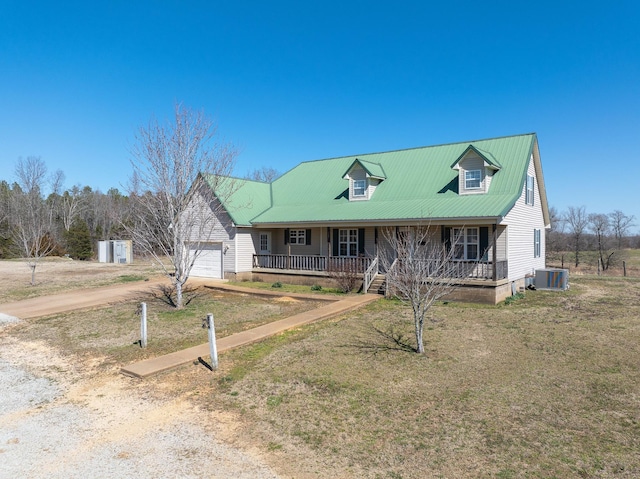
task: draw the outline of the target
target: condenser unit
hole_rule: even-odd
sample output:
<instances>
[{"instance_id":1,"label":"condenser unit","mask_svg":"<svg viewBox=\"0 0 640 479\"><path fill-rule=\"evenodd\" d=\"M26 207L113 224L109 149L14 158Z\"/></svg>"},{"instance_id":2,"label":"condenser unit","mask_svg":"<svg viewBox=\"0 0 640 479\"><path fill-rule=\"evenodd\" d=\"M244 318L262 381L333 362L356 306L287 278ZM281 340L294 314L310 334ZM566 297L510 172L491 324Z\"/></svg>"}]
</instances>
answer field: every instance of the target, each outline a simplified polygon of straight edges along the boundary
<instances>
[{"instance_id":1,"label":"condenser unit","mask_svg":"<svg viewBox=\"0 0 640 479\"><path fill-rule=\"evenodd\" d=\"M569 269L548 268L550 269L541 269L535 271L535 288L541 290L566 290L569 286Z\"/></svg>"}]
</instances>

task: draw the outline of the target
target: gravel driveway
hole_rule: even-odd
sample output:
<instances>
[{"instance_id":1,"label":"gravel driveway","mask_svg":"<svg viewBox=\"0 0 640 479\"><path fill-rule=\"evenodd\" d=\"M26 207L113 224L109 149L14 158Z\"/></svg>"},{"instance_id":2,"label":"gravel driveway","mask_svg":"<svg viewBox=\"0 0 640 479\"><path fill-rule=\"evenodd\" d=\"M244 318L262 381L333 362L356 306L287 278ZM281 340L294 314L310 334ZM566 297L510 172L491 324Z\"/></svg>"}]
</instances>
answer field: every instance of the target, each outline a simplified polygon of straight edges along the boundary
<instances>
[{"instance_id":1,"label":"gravel driveway","mask_svg":"<svg viewBox=\"0 0 640 479\"><path fill-rule=\"evenodd\" d=\"M0 471L0 478L126 478L130 477L163 478L278 478L252 451L242 451L224 442L224 430L233 420L215 413L199 411L185 401L150 393L147 383L121 376L117 369L105 371L90 362L74 363L43 343L19 341L11 336L12 326L18 319L0 313Z\"/></svg>"}]
</instances>

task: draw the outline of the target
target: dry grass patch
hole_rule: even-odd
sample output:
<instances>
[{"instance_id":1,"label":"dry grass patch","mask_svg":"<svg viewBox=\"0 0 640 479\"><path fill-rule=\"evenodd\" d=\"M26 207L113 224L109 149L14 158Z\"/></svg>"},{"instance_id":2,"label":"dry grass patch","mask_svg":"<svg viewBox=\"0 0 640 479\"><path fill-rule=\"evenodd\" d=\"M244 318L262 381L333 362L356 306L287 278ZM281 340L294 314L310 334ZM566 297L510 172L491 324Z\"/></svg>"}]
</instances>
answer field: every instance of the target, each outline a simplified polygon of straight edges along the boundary
<instances>
[{"instance_id":1,"label":"dry grass patch","mask_svg":"<svg viewBox=\"0 0 640 479\"><path fill-rule=\"evenodd\" d=\"M566 293L528 292L525 298L508 306L489 307L455 304L441 305L433 310L436 318L445 320L431 324L426 334L426 357L407 352L413 341L410 314L396 302L382 301L340 320L313 326L293 335L284 344L258 345L263 352L237 380L230 371L225 384L227 404L241 411L249 421L248 432L257 435L283 468L296 464L287 471L298 478L306 470L309 476L394 477L639 477L640 407L640 284L639 280L579 278ZM241 361L240 353L229 358Z\"/></svg>"},{"instance_id":2,"label":"dry grass patch","mask_svg":"<svg viewBox=\"0 0 640 479\"><path fill-rule=\"evenodd\" d=\"M0 260L0 303L6 303L46 295L64 292L75 289L90 288L126 282L139 281L162 275L160 269L149 262L140 259L132 264L101 263L93 261L75 261L68 258L52 257L42 259L36 268L36 285L30 286L31 272L24 260Z\"/></svg>"},{"instance_id":3,"label":"dry grass patch","mask_svg":"<svg viewBox=\"0 0 640 479\"><path fill-rule=\"evenodd\" d=\"M186 293L194 298L185 308L178 310L167 304L160 293L155 296L141 297L139 301L146 301L148 310L148 348L139 348L140 332L139 302L124 302L96 310L72 312L23 322L15 326L11 334L18 338L31 341L43 340L63 351L83 356L96 356L104 358L105 363L120 365L172 352L207 342L207 330L202 328L202 321L208 313L214 314L217 337L223 337L317 307L317 302L300 300L286 301L250 295L216 291L205 288L200 288Z\"/></svg>"}]
</instances>

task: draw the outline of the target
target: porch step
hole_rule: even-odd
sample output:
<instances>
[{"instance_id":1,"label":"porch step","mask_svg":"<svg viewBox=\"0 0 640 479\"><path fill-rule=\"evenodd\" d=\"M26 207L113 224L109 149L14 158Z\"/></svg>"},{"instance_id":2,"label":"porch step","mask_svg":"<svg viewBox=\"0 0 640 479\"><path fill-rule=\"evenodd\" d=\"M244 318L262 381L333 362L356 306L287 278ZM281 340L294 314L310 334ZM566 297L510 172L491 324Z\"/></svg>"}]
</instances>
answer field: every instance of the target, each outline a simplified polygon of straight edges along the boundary
<instances>
[{"instance_id":1,"label":"porch step","mask_svg":"<svg viewBox=\"0 0 640 479\"><path fill-rule=\"evenodd\" d=\"M379 274L374 278L369 288L368 293L384 295L386 290L386 279L385 275Z\"/></svg>"}]
</instances>

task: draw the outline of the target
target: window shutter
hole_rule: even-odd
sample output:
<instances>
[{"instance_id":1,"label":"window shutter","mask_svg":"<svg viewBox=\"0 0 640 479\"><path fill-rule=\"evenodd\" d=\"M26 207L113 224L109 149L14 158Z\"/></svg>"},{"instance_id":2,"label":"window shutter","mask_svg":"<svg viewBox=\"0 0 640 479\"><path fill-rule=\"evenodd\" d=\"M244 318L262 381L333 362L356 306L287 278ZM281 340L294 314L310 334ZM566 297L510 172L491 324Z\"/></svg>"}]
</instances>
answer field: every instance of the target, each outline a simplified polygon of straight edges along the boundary
<instances>
[{"instance_id":1,"label":"window shutter","mask_svg":"<svg viewBox=\"0 0 640 479\"><path fill-rule=\"evenodd\" d=\"M334 256L339 256L339 230L334 228L333 233L332 254Z\"/></svg>"},{"instance_id":2,"label":"window shutter","mask_svg":"<svg viewBox=\"0 0 640 479\"><path fill-rule=\"evenodd\" d=\"M365 229L363 228L359 228L358 231L358 251L359 255L364 255L365 253Z\"/></svg>"},{"instance_id":3,"label":"window shutter","mask_svg":"<svg viewBox=\"0 0 640 479\"><path fill-rule=\"evenodd\" d=\"M290 229L285 229L284 232L284 243L285 245L289 244L290 239L289 234Z\"/></svg>"},{"instance_id":4,"label":"window shutter","mask_svg":"<svg viewBox=\"0 0 640 479\"><path fill-rule=\"evenodd\" d=\"M487 261L488 257L489 237L489 231L488 227L480 227L480 235L479 239L480 245L480 252L482 261Z\"/></svg>"},{"instance_id":5,"label":"window shutter","mask_svg":"<svg viewBox=\"0 0 640 479\"><path fill-rule=\"evenodd\" d=\"M305 244L307 245L311 245L311 234L312 230L310 229L306 229L305 236Z\"/></svg>"},{"instance_id":6,"label":"window shutter","mask_svg":"<svg viewBox=\"0 0 640 479\"><path fill-rule=\"evenodd\" d=\"M441 236L442 242L445 246L447 252L451 249L451 237L450 239L451 232L451 228L449 227L442 226L441 229Z\"/></svg>"}]
</instances>

